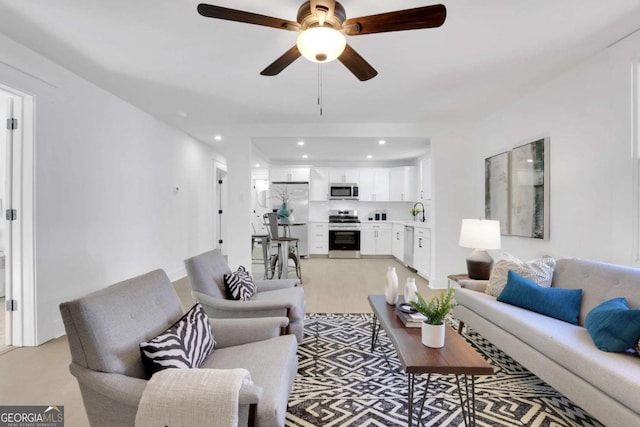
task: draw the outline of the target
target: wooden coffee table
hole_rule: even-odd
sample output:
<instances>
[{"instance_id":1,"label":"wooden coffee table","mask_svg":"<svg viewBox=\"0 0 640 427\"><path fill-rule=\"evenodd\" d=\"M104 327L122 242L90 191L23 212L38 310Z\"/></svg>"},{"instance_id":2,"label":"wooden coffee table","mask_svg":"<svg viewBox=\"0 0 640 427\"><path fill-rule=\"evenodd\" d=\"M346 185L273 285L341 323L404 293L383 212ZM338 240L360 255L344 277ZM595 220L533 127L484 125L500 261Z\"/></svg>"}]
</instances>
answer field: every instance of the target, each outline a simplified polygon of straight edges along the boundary
<instances>
[{"instance_id":1,"label":"wooden coffee table","mask_svg":"<svg viewBox=\"0 0 640 427\"><path fill-rule=\"evenodd\" d=\"M492 375L494 371L493 367L458 334L450 327L446 328L445 346L437 349L426 347L421 342L421 328L406 328L396 314L396 306L387 304L384 295L369 295L368 299L374 313L372 332L371 352L373 352L380 328L384 330L394 346L398 357L408 377L408 426L413 425L413 410L415 375L428 374L424 396L418 418L419 423L428 391L431 374L455 374L465 426L475 425L475 376L480 375ZM460 375L463 375L464 391L461 387Z\"/></svg>"}]
</instances>

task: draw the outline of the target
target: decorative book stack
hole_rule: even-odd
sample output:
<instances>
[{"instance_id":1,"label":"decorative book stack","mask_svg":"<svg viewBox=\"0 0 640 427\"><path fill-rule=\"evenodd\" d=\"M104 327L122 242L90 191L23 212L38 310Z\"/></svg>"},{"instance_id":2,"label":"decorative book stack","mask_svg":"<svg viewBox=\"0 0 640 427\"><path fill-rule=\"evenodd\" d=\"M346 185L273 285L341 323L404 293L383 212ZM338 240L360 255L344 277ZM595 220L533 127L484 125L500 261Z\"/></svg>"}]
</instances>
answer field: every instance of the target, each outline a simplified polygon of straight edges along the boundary
<instances>
[{"instance_id":1,"label":"decorative book stack","mask_svg":"<svg viewBox=\"0 0 640 427\"><path fill-rule=\"evenodd\" d=\"M420 313L416 312L417 313L408 313L400 309L398 304L396 310L397 316L402 322L405 327L414 328L420 328L423 321L426 317Z\"/></svg>"}]
</instances>

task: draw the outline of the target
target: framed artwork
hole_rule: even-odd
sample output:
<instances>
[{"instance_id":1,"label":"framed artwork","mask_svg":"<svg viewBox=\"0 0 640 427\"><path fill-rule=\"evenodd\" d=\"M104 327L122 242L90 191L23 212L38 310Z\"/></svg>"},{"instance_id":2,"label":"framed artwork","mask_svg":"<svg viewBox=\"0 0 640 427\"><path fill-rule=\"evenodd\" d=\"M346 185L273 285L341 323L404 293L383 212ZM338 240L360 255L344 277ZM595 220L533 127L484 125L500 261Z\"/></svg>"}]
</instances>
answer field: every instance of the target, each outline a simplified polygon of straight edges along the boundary
<instances>
[{"instance_id":1,"label":"framed artwork","mask_svg":"<svg viewBox=\"0 0 640 427\"><path fill-rule=\"evenodd\" d=\"M510 152L505 152L485 159L485 219L500 220L500 229L502 235L509 235L510 231L510 213L509 209L510 205Z\"/></svg>"},{"instance_id":2,"label":"framed artwork","mask_svg":"<svg viewBox=\"0 0 640 427\"><path fill-rule=\"evenodd\" d=\"M545 138L511 149L511 184L510 203L511 207L510 224L510 235L549 240L549 174L550 166L549 139Z\"/></svg>"}]
</instances>

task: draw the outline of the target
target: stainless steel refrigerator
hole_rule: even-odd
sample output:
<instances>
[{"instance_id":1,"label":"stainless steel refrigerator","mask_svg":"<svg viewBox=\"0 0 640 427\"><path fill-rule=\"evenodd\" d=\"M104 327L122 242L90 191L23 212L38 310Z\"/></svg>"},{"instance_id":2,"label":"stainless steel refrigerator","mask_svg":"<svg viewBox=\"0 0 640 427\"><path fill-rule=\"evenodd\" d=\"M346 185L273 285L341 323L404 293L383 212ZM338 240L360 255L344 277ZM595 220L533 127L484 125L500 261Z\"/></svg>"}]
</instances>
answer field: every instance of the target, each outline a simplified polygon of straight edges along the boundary
<instances>
[{"instance_id":1,"label":"stainless steel refrigerator","mask_svg":"<svg viewBox=\"0 0 640 427\"><path fill-rule=\"evenodd\" d=\"M309 257L308 240L309 199L309 182L272 182L270 190L272 205L272 210L277 211L281 206L282 202L280 198L281 193L288 195L288 202L287 206L291 213L289 224L290 236L299 239L298 250L301 257Z\"/></svg>"}]
</instances>

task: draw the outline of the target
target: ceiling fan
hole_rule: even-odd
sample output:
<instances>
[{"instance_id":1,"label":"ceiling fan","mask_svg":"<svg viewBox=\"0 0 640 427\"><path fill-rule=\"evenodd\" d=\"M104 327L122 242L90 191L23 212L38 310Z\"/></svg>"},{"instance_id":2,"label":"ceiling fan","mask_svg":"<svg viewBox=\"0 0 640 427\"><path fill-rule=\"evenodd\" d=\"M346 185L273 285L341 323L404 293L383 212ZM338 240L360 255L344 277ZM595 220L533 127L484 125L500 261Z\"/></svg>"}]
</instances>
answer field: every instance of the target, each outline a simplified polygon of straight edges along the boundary
<instances>
[{"instance_id":1,"label":"ceiling fan","mask_svg":"<svg viewBox=\"0 0 640 427\"><path fill-rule=\"evenodd\" d=\"M446 7L440 4L390 12L380 14L347 19L344 7L336 0L310 0L303 3L298 10L297 22L267 16L208 4L199 4L197 8L199 14L208 17L258 25L291 31L300 32L296 44L261 72L264 76L275 76L301 56L315 62L322 63L337 59L341 62L362 82L377 76L377 71L352 48L347 44L344 35L354 36L387 32L439 27L443 24L446 18Z\"/></svg>"}]
</instances>

